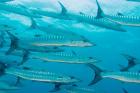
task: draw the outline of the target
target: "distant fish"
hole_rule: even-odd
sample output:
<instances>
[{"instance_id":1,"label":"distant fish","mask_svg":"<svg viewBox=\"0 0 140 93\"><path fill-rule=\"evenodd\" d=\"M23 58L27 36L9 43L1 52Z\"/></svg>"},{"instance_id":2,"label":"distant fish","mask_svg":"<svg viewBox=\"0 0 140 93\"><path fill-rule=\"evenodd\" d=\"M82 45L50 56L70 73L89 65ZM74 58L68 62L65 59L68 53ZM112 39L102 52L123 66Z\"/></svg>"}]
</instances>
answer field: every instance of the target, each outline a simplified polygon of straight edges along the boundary
<instances>
[{"instance_id":1,"label":"distant fish","mask_svg":"<svg viewBox=\"0 0 140 93\"><path fill-rule=\"evenodd\" d=\"M10 2L11 1L15 1L13 0L0 0L0 3Z\"/></svg>"},{"instance_id":2,"label":"distant fish","mask_svg":"<svg viewBox=\"0 0 140 93\"><path fill-rule=\"evenodd\" d=\"M81 88L74 86L70 86L63 89L65 90L65 91L69 93L96 93L95 90L86 88Z\"/></svg>"},{"instance_id":3,"label":"distant fish","mask_svg":"<svg viewBox=\"0 0 140 93\"><path fill-rule=\"evenodd\" d=\"M58 74L50 72L43 70L34 70L29 68L25 68L13 67L7 68L4 66L3 68L3 64L1 64L1 68L0 68L2 71L1 75L3 73L13 75L23 79L35 81L42 82L51 83L55 84L55 88L52 90L50 91L53 92L60 90L60 86L62 85L73 84L79 82L80 82L80 80L74 77L64 75L60 74Z\"/></svg>"},{"instance_id":4,"label":"distant fish","mask_svg":"<svg viewBox=\"0 0 140 93\"><path fill-rule=\"evenodd\" d=\"M62 3L60 1L59 3L61 7L62 8L61 13L58 13L50 11L36 10L31 10L43 16L47 16L59 19L70 20L74 20L80 22L87 23L92 25L96 25L97 26L102 27L113 30L124 32L125 32L127 31L123 29L120 24L117 23L113 21L106 19L108 18L97 19L97 18L93 16L87 15L81 12L78 14L73 13L69 13Z\"/></svg>"},{"instance_id":5,"label":"distant fish","mask_svg":"<svg viewBox=\"0 0 140 93\"><path fill-rule=\"evenodd\" d=\"M128 1L139 2L140 2L140 0L125 0Z\"/></svg>"},{"instance_id":6,"label":"distant fish","mask_svg":"<svg viewBox=\"0 0 140 93\"><path fill-rule=\"evenodd\" d=\"M136 72L109 72L101 70L101 69L94 65L90 64L88 64L89 67L95 71L95 76L91 83L90 82L89 86L95 84L104 78L110 78L122 81L123 82L136 83L140 83L140 73Z\"/></svg>"},{"instance_id":7,"label":"distant fish","mask_svg":"<svg viewBox=\"0 0 140 93\"><path fill-rule=\"evenodd\" d=\"M104 14L104 13L100 6L98 2L98 0L96 0L96 1L98 8L98 13L96 18L98 19L103 18L107 18L107 19L120 24L130 26L138 26L139 28L140 24L140 16L126 16L122 14L120 15L110 15ZM119 12L119 14L120 14L120 13Z\"/></svg>"},{"instance_id":8,"label":"distant fish","mask_svg":"<svg viewBox=\"0 0 140 93\"><path fill-rule=\"evenodd\" d=\"M128 66L126 67L120 65L121 69L120 71L129 71L129 69L130 69L137 65L138 64L140 64L140 60L139 60L136 58L132 56L126 54L122 54L128 61Z\"/></svg>"},{"instance_id":9,"label":"distant fish","mask_svg":"<svg viewBox=\"0 0 140 93\"><path fill-rule=\"evenodd\" d=\"M3 10L9 12L18 14L23 15L28 17L41 18L41 16L37 14L32 12L31 10L26 7L22 5L16 5L4 3L0 3L0 10Z\"/></svg>"},{"instance_id":10,"label":"distant fish","mask_svg":"<svg viewBox=\"0 0 140 93\"><path fill-rule=\"evenodd\" d=\"M16 90L20 89L20 88L13 85L10 85L8 82L0 81L0 90L10 91L11 90ZM1 92L0 91L0 93L1 93Z\"/></svg>"}]
</instances>

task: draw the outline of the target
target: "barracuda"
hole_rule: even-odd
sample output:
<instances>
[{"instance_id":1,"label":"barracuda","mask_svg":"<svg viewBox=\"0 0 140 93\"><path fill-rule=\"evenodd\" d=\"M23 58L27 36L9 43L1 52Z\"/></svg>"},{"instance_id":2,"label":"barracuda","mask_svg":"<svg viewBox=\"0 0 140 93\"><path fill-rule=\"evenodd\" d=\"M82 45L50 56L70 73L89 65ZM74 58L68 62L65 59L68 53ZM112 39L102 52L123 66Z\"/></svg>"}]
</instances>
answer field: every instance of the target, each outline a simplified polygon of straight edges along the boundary
<instances>
[{"instance_id":1,"label":"barracuda","mask_svg":"<svg viewBox=\"0 0 140 93\"><path fill-rule=\"evenodd\" d=\"M47 16L60 19L71 20L75 20L80 22L87 23L89 24L98 26L113 30L122 31L122 32L126 32L121 26L121 25L113 21L106 19L108 18L97 19L97 18L93 16L87 15L83 13L76 14L72 13L68 13L67 10L61 2L58 3L60 4L62 9L61 13L57 13L50 11L51 12L45 11L39 10L41 11L37 10L31 10L38 14L42 15L43 16Z\"/></svg>"},{"instance_id":2,"label":"barracuda","mask_svg":"<svg viewBox=\"0 0 140 93\"><path fill-rule=\"evenodd\" d=\"M18 14L23 15L28 17L41 18L41 16L35 13L34 13L29 9L22 5L16 5L4 3L0 3L0 10L3 10L9 12Z\"/></svg>"},{"instance_id":3,"label":"barracuda","mask_svg":"<svg viewBox=\"0 0 140 93\"><path fill-rule=\"evenodd\" d=\"M90 82L89 86L95 84L104 78L110 78L122 81L123 82L136 83L140 83L140 73L136 72L107 72L102 70L96 66L91 64L88 64L89 67L95 71L95 76L91 83Z\"/></svg>"},{"instance_id":4,"label":"barracuda","mask_svg":"<svg viewBox=\"0 0 140 93\"><path fill-rule=\"evenodd\" d=\"M39 59L45 62L54 62L59 63L74 64L85 64L96 63L100 62L100 60L96 60L96 59L92 57L80 56L77 55L72 53L61 52L55 53L57 52L53 53L48 53L36 52L24 51L26 52L19 51L15 51L10 54L13 55L23 57L21 63L18 65L21 65L25 63L28 59ZM2 52L1 50L0 52Z\"/></svg>"},{"instance_id":5,"label":"barracuda","mask_svg":"<svg viewBox=\"0 0 140 93\"><path fill-rule=\"evenodd\" d=\"M13 0L0 0L0 3L10 2L11 1L15 1Z\"/></svg>"},{"instance_id":6,"label":"barracuda","mask_svg":"<svg viewBox=\"0 0 140 93\"><path fill-rule=\"evenodd\" d=\"M126 0L129 1L140 2L140 0Z\"/></svg>"},{"instance_id":7,"label":"barracuda","mask_svg":"<svg viewBox=\"0 0 140 93\"><path fill-rule=\"evenodd\" d=\"M98 12L97 17L98 19L103 18L107 18L107 19L120 24L130 26L138 26L139 28L140 24L140 17L138 16L124 16L124 15L120 13L117 15L110 15L104 14L104 13L100 6L98 2L98 0L96 0L96 1L98 8Z\"/></svg>"},{"instance_id":8,"label":"barracuda","mask_svg":"<svg viewBox=\"0 0 140 93\"><path fill-rule=\"evenodd\" d=\"M28 37L25 35L21 37L19 38L21 39L18 38L14 35L8 31L7 32L11 40L11 43L9 51L6 53L10 53L10 52L15 50L16 49L23 49L27 50L25 49L30 48L36 49L38 47L51 47L49 46L53 47L56 46L54 47L61 46L73 46L82 47L89 46L93 46L93 44L88 41L86 41L86 40L82 38L77 35L73 34L74 35L69 35L69 33L60 34L56 34L49 32L48 33L44 35L44 34L38 37L33 37L35 36L31 37L33 36Z\"/></svg>"},{"instance_id":9,"label":"barracuda","mask_svg":"<svg viewBox=\"0 0 140 93\"><path fill-rule=\"evenodd\" d=\"M50 51L54 52L58 52L63 51L63 50L53 46L52 47L46 46L39 46L33 45L30 43L33 42L33 40L32 42L33 38L30 39L32 39L31 42L30 41L30 40L24 39L28 37L25 37L20 40L15 36L9 32L7 31L8 34L11 40L11 44L9 49L6 54L10 54L12 52L17 49L18 50L23 50L27 51L25 50L33 51L48 52L52 52ZM39 39L33 39L36 41L37 40Z\"/></svg>"},{"instance_id":10,"label":"barracuda","mask_svg":"<svg viewBox=\"0 0 140 93\"><path fill-rule=\"evenodd\" d=\"M1 74L0 72L1 75L6 74L13 75L17 77L18 77L18 79L16 83L16 84L20 82L20 78L28 80L36 81L40 82L44 82L51 83L55 84L55 88L52 90L50 91L52 92L60 90L60 86L63 85L71 84L75 83L80 82L80 80L74 77L69 76L60 74L55 74L57 73L50 72L43 70L35 70L28 68L12 67L6 67L5 64L1 63L0 65L1 69L0 67Z\"/></svg>"},{"instance_id":11,"label":"barracuda","mask_svg":"<svg viewBox=\"0 0 140 93\"><path fill-rule=\"evenodd\" d=\"M70 87L68 87L64 89L66 92L71 93L96 93L94 90L85 88L81 88L72 86Z\"/></svg>"},{"instance_id":12,"label":"barracuda","mask_svg":"<svg viewBox=\"0 0 140 93\"><path fill-rule=\"evenodd\" d=\"M60 63L75 64L83 64L92 63L96 63L99 61L91 57L79 56L69 53L62 52L56 53L37 53L33 52L35 53L30 53L29 56L29 58L38 59L48 62L56 62Z\"/></svg>"}]
</instances>

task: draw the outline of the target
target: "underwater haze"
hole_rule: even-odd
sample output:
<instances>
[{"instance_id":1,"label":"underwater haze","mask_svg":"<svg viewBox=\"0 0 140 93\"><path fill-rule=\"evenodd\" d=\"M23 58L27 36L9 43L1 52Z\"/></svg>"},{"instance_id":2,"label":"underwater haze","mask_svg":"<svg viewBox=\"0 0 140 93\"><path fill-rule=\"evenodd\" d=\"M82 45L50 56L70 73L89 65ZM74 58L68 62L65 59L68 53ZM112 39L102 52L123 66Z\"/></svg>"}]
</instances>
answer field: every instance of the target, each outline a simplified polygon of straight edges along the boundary
<instances>
[{"instance_id":1,"label":"underwater haze","mask_svg":"<svg viewBox=\"0 0 140 93\"><path fill-rule=\"evenodd\" d=\"M54 92L59 93L140 93L140 24L140 1L132 0L72 0L0 0L0 82L6 82L6 84L10 84L8 88L4 83L0 84L0 93L50 93ZM134 72L137 73L135 77L126 75ZM17 82L17 78L21 80L18 84L14 84ZM127 70L120 70L127 67ZM2 66L4 62L6 66ZM115 74L109 73L110 72L114 72ZM50 74L51 72L57 74ZM118 72L122 74L117 75ZM117 15L112 17L111 15ZM125 71L127 74L124 75ZM87 90L92 89L93 91ZM19 53L22 51L24 53ZM88 84L92 83L92 85ZM79 90L75 89L79 88Z\"/></svg>"}]
</instances>

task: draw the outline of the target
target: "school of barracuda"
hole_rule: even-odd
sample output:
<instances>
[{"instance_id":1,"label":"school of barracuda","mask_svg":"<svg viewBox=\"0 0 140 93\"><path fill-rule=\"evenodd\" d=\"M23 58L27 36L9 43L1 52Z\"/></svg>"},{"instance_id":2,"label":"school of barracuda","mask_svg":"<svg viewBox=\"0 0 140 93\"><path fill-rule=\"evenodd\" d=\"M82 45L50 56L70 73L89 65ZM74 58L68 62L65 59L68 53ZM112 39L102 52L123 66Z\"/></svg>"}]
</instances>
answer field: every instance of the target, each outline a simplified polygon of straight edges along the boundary
<instances>
[{"instance_id":1,"label":"school of barracuda","mask_svg":"<svg viewBox=\"0 0 140 93\"><path fill-rule=\"evenodd\" d=\"M0 93L4 93L7 91L15 91L21 89L18 85L22 79L34 81L39 82L44 82L54 84L54 89L47 91L52 92L56 92L64 89L68 93L98 93L94 90L80 87L76 84L82 82L81 80L75 77L70 75L66 75L45 70L34 69L30 67L23 66L24 63L28 62L29 59L36 59L44 61L45 63L52 62L70 64L83 64L94 70L95 74L92 81L87 85L90 86L97 83L104 78L110 78L118 80L122 82L140 83L140 72L132 72L128 70L132 68L138 64L140 64L140 60L139 59L127 54L121 54L128 62L128 66L126 67L119 65L121 67L120 71L115 72L105 71L96 65L96 63L101 62L99 59L88 56L82 56L78 55L73 51L66 53L63 47L82 47L80 48L96 46L95 41L94 43L89 40L83 36L77 34L73 32L67 31L61 28L57 27L53 25L43 26L37 24L36 20L44 17L49 17L61 20L72 20L89 24L94 26L98 26L103 28L110 29L115 31L126 32L126 30L121 26L135 26L140 27L140 16L129 16L119 13L115 15L111 15L105 14L98 1L99 0L95 0L98 8L97 16L96 17L89 15L85 14L82 12L76 14L74 13L70 13L67 9L62 2L58 1L58 3L62 9L60 13L57 13L52 11L48 11L36 9L29 9L21 5L14 5L6 3L14 0L0 0L0 10L21 15L30 18L31 24L29 28L23 30L23 32L26 32L24 36L14 33L15 28L7 24L0 24L0 46L1 48L5 47L5 49L1 49L0 52L6 56L11 55L17 56L22 58L20 63L9 64L11 60L5 59L0 58L0 76L11 75L17 77L15 84L11 85L8 82L0 81ZM126 0L129 2L140 2L140 0ZM5 44L8 39L10 40L10 44L5 46ZM127 89L122 88L124 93L128 93ZM29 33L33 33L32 35ZM9 62L7 63L3 61Z\"/></svg>"}]
</instances>

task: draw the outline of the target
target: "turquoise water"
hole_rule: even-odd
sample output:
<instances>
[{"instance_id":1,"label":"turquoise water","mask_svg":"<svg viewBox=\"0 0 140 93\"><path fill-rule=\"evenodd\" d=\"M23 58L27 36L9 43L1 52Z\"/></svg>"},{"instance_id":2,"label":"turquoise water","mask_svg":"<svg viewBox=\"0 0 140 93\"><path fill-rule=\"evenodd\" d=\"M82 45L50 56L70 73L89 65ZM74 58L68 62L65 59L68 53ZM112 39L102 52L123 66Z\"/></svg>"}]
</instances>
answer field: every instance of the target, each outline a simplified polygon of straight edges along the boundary
<instances>
[{"instance_id":1,"label":"turquoise water","mask_svg":"<svg viewBox=\"0 0 140 93\"><path fill-rule=\"evenodd\" d=\"M140 59L139 54L140 56L140 27L121 26L128 32L123 32L112 30L97 26L81 22L74 20L66 20L50 17L44 16L41 18L35 18L37 24L44 27L50 25L63 29L67 31L75 33L79 35L83 36L92 42L96 44L96 46L88 47L62 47L66 52L73 51L79 56L88 56L96 58L102 62L97 63L97 66L108 71L119 71L120 69L119 64L124 65L122 66L127 66L128 62L121 54L122 53L128 54ZM76 84L80 87L89 88L95 90L95 93L123 93L122 88L124 88L130 93L139 93L140 85L139 83L131 83L123 82L118 80L107 78L103 79L96 84L91 86L87 86L92 79L94 74L93 70L92 70L84 64L70 64L50 62L45 62L38 59L30 59L23 65L29 67L36 69L46 70L51 72L60 73L76 77L82 81ZM21 36L26 36L26 40L31 35L36 32L37 33L43 33L37 29L31 32L29 28L31 23L30 17L24 16L23 15L9 12L8 11L0 10L0 25L6 24L7 25L16 29L10 31L20 37ZM131 2L123 0L99 0L101 6L105 13L111 15L116 14L120 11L123 15L130 16L140 16L140 2ZM97 6L95 0L60 0L67 9L68 11L76 13L83 12L84 14L96 16L97 12ZM26 7L25 9L31 8L41 10L48 11L52 10L59 13L61 10L61 8L57 1L57 0L15 0L7 3L19 6L21 5ZM5 90L4 93L28 93L32 92L37 93L46 93L53 88L53 84L48 83L44 82L39 82L22 79L20 84L18 87L21 89L9 91ZM11 55L5 55L5 52L0 52L0 61L14 65L16 61L21 63L22 57ZM16 82L16 77L12 75L6 75L1 77L1 81L6 80L8 83L13 84ZM10 39L6 39L6 41L1 49L1 50L6 49L10 46ZM129 70L130 71L139 71L139 64ZM62 89L61 91L58 91L58 93L68 93ZM3 37L8 38L8 34ZM0 28L1 31L6 29ZM55 32L59 33L59 30Z\"/></svg>"}]
</instances>

